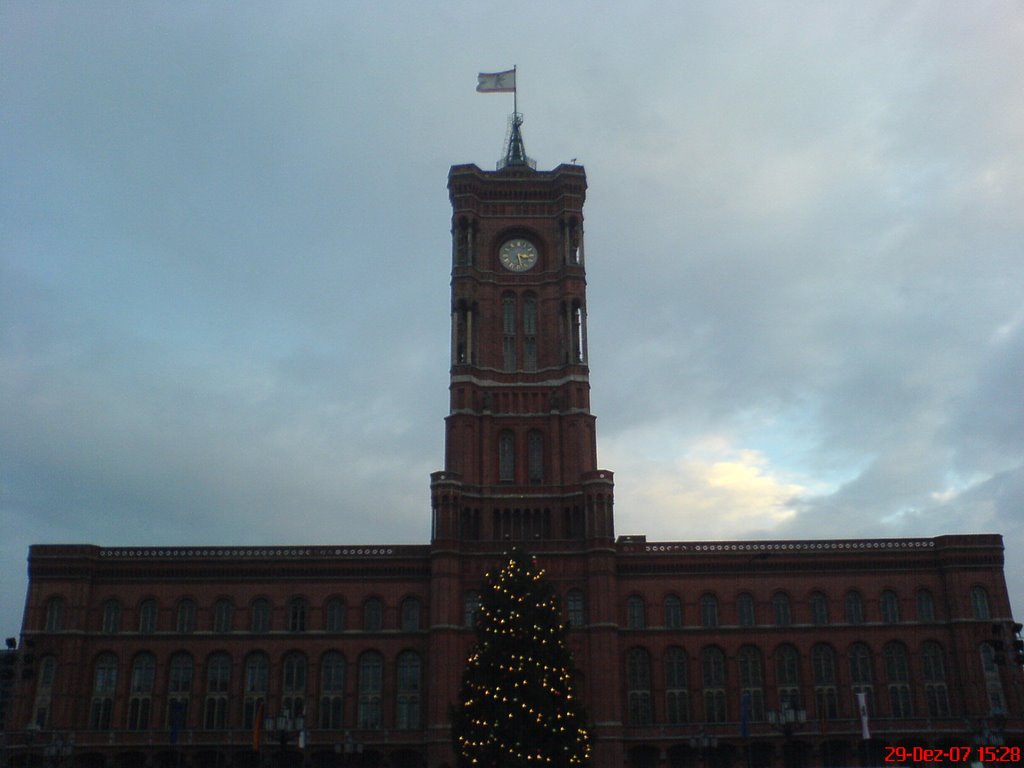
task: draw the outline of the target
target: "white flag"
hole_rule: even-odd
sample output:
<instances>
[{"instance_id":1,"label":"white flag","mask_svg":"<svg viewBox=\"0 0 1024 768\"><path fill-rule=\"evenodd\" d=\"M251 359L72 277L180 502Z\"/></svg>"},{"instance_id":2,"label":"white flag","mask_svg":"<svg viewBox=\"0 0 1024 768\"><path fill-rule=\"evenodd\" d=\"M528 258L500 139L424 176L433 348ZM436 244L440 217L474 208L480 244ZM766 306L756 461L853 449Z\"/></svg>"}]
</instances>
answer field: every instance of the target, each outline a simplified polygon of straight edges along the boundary
<instances>
[{"instance_id":1,"label":"white flag","mask_svg":"<svg viewBox=\"0 0 1024 768\"><path fill-rule=\"evenodd\" d=\"M477 92L514 92L516 89L516 69L494 73L478 73L478 79Z\"/></svg>"},{"instance_id":2,"label":"white flag","mask_svg":"<svg viewBox=\"0 0 1024 768\"><path fill-rule=\"evenodd\" d=\"M868 718L867 695L865 692L858 692L856 695L861 722L862 730L862 738L865 740L871 739L870 735Z\"/></svg>"}]
</instances>

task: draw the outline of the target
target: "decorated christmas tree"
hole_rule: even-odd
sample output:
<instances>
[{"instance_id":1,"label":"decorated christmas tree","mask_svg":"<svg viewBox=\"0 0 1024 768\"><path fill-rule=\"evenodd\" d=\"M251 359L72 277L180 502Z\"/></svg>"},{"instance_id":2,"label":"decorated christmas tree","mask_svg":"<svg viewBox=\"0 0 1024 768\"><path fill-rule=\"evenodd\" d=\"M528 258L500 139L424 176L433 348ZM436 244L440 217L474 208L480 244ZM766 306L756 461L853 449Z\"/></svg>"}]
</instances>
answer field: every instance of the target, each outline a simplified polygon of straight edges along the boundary
<instances>
[{"instance_id":1,"label":"decorated christmas tree","mask_svg":"<svg viewBox=\"0 0 1024 768\"><path fill-rule=\"evenodd\" d=\"M574 768L588 765L592 749L585 711L575 692L573 658L565 643L567 627L561 621L558 599L535 560L515 550L498 573L487 573L476 622L477 641L468 658L461 683L460 700L452 715L452 734L459 768Z\"/></svg>"}]
</instances>

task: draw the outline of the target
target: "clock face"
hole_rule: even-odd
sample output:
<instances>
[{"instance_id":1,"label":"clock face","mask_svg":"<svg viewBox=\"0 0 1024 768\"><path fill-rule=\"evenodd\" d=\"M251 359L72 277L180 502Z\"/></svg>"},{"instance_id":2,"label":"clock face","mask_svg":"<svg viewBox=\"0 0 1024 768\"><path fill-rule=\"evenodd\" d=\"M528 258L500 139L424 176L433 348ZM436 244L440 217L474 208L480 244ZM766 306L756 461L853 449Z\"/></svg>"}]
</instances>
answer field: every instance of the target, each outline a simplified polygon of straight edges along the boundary
<instances>
[{"instance_id":1,"label":"clock face","mask_svg":"<svg viewBox=\"0 0 1024 768\"><path fill-rule=\"evenodd\" d=\"M513 272L524 272L534 267L538 260L538 252L536 247L528 240L521 238L515 238L504 242L499 251L499 259L504 268Z\"/></svg>"}]
</instances>

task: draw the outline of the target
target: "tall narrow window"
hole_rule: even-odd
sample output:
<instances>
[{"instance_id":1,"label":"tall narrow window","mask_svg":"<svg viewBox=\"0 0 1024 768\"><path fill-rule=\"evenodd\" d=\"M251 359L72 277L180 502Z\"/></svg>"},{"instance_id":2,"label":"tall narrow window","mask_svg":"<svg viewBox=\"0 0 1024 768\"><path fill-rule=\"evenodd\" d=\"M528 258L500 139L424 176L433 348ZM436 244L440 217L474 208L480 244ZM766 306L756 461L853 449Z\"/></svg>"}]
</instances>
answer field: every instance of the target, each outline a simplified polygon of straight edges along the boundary
<instances>
[{"instance_id":1,"label":"tall narrow window","mask_svg":"<svg viewBox=\"0 0 1024 768\"><path fill-rule=\"evenodd\" d=\"M532 295L524 296L523 312L523 322L524 366L525 370L532 371L537 369L538 365L537 332L537 307L536 298Z\"/></svg>"},{"instance_id":2,"label":"tall narrow window","mask_svg":"<svg viewBox=\"0 0 1024 768\"><path fill-rule=\"evenodd\" d=\"M873 669L873 661L870 649L865 643L855 643L850 647L848 654L851 688L855 698L857 693L864 693L868 704L869 715L874 712Z\"/></svg>"},{"instance_id":3,"label":"tall narrow window","mask_svg":"<svg viewBox=\"0 0 1024 768\"><path fill-rule=\"evenodd\" d=\"M669 629L679 629L683 626L682 615L682 605L678 596L671 594L665 597L664 604L664 626Z\"/></svg>"},{"instance_id":4,"label":"tall narrow window","mask_svg":"<svg viewBox=\"0 0 1024 768\"><path fill-rule=\"evenodd\" d=\"M307 665L306 658L302 653L292 652L285 657L282 667L282 710L288 712L292 718L304 715L304 709L307 673Z\"/></svg>"},{"instance_id":5,"label":"tall narrow window","mask_svg":"<svg viewBox=\"0 0 1024 768\"><path fill-rule=\"evenodd\" d=\"M678 647L670 647L666 652L663 660L664 666L666 705L665 718L668 723L676 724L689 722L689 698L686 656L684 650Z\"/></svg>"},{"instance_id":6,"label":"tall narrow window","mask_svg":"<svg viewBox=\"0 0 1024 768\"><path fill-rule=\"evenodd\" d=\"M357 728L380 728L382 724L381 711L381 700L383 685L383 659L379 652L367 651L360 656L359 667L358 689L359 693Z\"/></svg>"},{"instance_id":7,"label":"tall narrow window","mask_svg":"<svg viewBox=\"0 0 1024 768\"><path fill-rule=\"evenodd\" d=\"M529 483L536 485L542 484L544 480L544 441L543 434L537 430L531 430L528 434L528 467Z\"/></svg>"},{"instance_id":8,"label":"tall narrow window","mask_svg":"<svg viewBox=\"0 0 1024 768\"><path fill-rule=\"evenodd\" d=\"M748 716L751 721L758 722L764 719L764 669L762 653L757 647L748 645L741 648L737 657L741 692L741 701L744 696L749 702Z\"/></svg>"},{"instance_id":9,"label":"tall narrow window","mask_svg":"<svg viewBox=\"0 0 1024 768\"><path fill-rule=\"evenodd\" d=\"M336 651L332 651L325 654L321 662L320 711L320 728L325 729L339 729L343 727L345 677L346 666L344 657Z\"/></svg>"},{"instance_id":10,"label":"tall narrow window","mask_svg":"<svg viewBox=\"0 0 1024 768\"><path fill-rule=\"evenodd\" d=\"M251 607L251 621L250 626L252 632L260 634L270 631L270 618L271 610L270 603L267 599L259 598L252 602Z\"/></svg>"},{"instance_id":11,"label":"tall narrow window","mask_svg":"<svg viewBox=\"0 0 1024 768\"><path fill-rule=\"evenodd\" d=\"M812 650L811 656L816 698L817 713L820 720L833 720L838 718L838 697L836 683L836 657L834 649L830 646L823 644L816 644Z\"/></svg>"},{"instance_id":12,"label":"tall narrow window","mask_svg":"<svg viewBox=\"0 0 1024 768\"><path fill-rule=\"evenodd\" d=\"M109 730L111 725L114 697L116 690L118 666L117 657L111 653L105 653L96 658L94 670L94 683L92 699L90 710L90 728L94 730Z\"/></svg>"},{"instance_id":13,"label":"tall narrow window","mask_svg":"<svg viewBox=\"0 0 1024 768\"><path fill-rule=\"evenodd\" d=\"M705 594L700 598L701 616L701 623L704 628L713 628L718 626L718 602L716 597L711 594Z\"/></svg>"},{"instance_id":14,"label":"tall narrow window","mask_svg":"<svg viewBox=\"0 0 1024 768\"><path fill-rule=\"evenodd\" d=\"M346 611L345 604L340 598L333 598L326 603L325 610L325 627L326 631L335 633L344 631L345 627L345 617Z\"/></svg>"},{"instance_id":15,"label":"tall narrow window","mask_svg":"<svg viewBox=\"0 0 1024 768\"><path fill-rule=\"evenodd\" d=\"M628 598L626 607L627 609L627 629L636 630L643 630L646 626L646 608L644 599L641 596L635 595Z\"/></svg>"},{"instance_id":16,"label":"tall narrow window","mask_svg":"<svg viewBox=\"0 0 1024 768\"><path fill-rule=\"evenodd\" d=\"M881 593L880 604L882 617L882 621L889 624L894 624L900 622L899 611L899 604L897 594L890 590L886 590Z\"/></svg>"},{"instance_id":17,"label":"tall narrow window","mask_svg":"<svg viewBox=\"0 0 1024 768\"><path fill-rule=\"evenodd\" d=\"M246 657L244 670L243 727L249 729L253 727L261 705L265 702L268 688L269 674L269 662L267 656L262 653L253 653Z\"/></svg>"},{"instance_id":18,"label":"tall narrow window","mask_svg":"<svg viewBox=\"0 0 1024 768\"><path fill-rule=\"evenodd\" d=\"M791 608L789 595L783 592L777 592L772 599L775 625L781 627L788 627L791 623Z\"/></svg>"},{"instance_id":19,"label":"tall narrow window","mask_svg":"<svg viewBox=\"0 0 1024 768\"><path fill-rule=\"evenodd\" d=\"M498 438L499 458L499 481L510 483L514 481L515 470L514 449L514 437L511 431L505 430L500 433Z\"/></svg>"},{"instance_id":20,"label":"tall narrow window","mask_svg":"<svg viewBox=\"0 0 1024 768\"><path fill-rule=\"evenodd\" d=\"M756 624L755 607L753 597L748 593L741 593L737 598L737 615L739 625L743 627L752 627Z\"/></svg>"},{"instance_id":21,"label":"tall narrow window","mask_svg":"<svg viewBox=\"0 0 1024 768\"><path fill-rule=\"evenodd\" d=\"M724 650L714 646L710 646L703 649L701 656L701 663L705 716L705 721L709 723L727 722L727 714L725 658Z\"/></svg>"},{"instance_id":22,"label":"tall narrow window","mask_svg":"<svg viewBox=\"0 0 1024 768\"><path fill-rule=\"evenodd\" d=\"M227 598L222 598L217 600L214 606L214 631L218 633L230 633L233 629L233 622L234 608L231 600Z\"/></svg>"},{"instance_id":23,"label":"tall narrow window","mask_svg":"<svg viewBox=\"0 0 1024 768\"><path fill-rule=\"evenodd\" d=\"M471 628L475 627L477 617L480 607L480 596L478 592L474 591L470 591L465 594L463 620L464 626Z\"/></svg>"},{"instance_id":24,"label":"tall narrow window","mask_svg":"<svg viewBox=\"0 0 1024 768\"><path fill-rule=\"evenodd\" d=\"M36 689L36 696L34 701L32 723L40 730L45 730L49 727L50 713L54 683L56 675L56 658L52 656L42 658Z\"/></svg>"},{"instance_id":25,"label":"tall narrow window","mask_svg":"<svg viewBox=\"0 0 1024 768\"><path fill-rule=\"evenodd\" d=\"M121 606L118 600L112 598L106 601L103 606L103 633L108 634L112 634L120 632L121 626Z\"/></svg>"},{"instance_id":26,"label":"tall narrow window","mask_svg":"<svg viewBox=\"0 0 1024 768\"><path fill-rule=\"evenodd\" d=\"M846 618L847 623L858 625L864 623L863 604L861 594L854 590L848 591L845 598Z\"/></svg>"},{"instance_id":27,"label":"tall narrow window","mask_svg":"<svg viewBox=\"0 0 1024 768\"><path fill-rule=\"evenodd\" d=\"M186 652L179 652L172 657L170 661L168 684L168 700L167 727L172 729L184 727L187 720L193 677L193 660L191 655Z\"/></svg>"},{"instance_id":28,"label":"tall narrow window","mask_svg":"<svg viewBox=\"0 0 1024 768\"><path fill-rule=\"evenodd\" d=\"M986 590L980 586L976 586L971 589L970 595L973 617L980 620L988 620L991 618L988 595Z\"/></svg>"},{"instance_id":29,"label":"tall narrow window","mask_svg":"<svg viewBox=\"0 0 1024 768\"><path fill-rule=\"evenodd\" d=\"M505 371L514 371L516 367L516 300L514 295L506 294L502 300L503 355L503 366Z\"/></svg>"},{"instance_id":30,"label":"tall narrow window","mask_svg":"<svg viewBox=\"0 0 1024 768\"><path fill-rule=\"evenodd\" d=\"M128 715L128 730L144 730L149 729L156 670L156 662L153 654L145 652L139 654L133 661L130 684Z\"/></svg>"},{"instance_id":31,"label":"tall narrow window","mask_svg":"<svg viewBox=\"0 0 1024 768\"><path fill-rule=\"evenodd\" d=\"M928 712L930 717L948 717L950 712L945 669L945 656L942 646L932 640L923 644L921 654Z\"/></svg>"},{"instance_id":32,"label":"tall narrow window","mask_svg":"<svg viewBox=\"0 0 1024 768\"><path fill-rule=\"evenodd\" d=\"M916 598L917 608L917 618L919 622L926 623L930 623L934 622L935 618L934 599L932 593L927 589L922 588L918 590Z\"/></svg>"},{"instance_id":33,"label":"tall narrow window","mask_svg":"<svg viewBox=\"0 0 1024 768\"><path fill-rule=\"evenodd\" d=\"M906 718L913 716L910 681L910 671L908 653L906 647L900 642L894 641L887 644L884 649L885 664L889 694L890 711L891 717Z\"/></svg>"},{"instance_id":34,"label":"tall narrow window","mask_svg":"<svg viewBox=\"0 0 1024 768\"><path fill-rule=\"evenodd\" d=\"M828 606L828 601L826 596L820 592L813 592L810 597L810 601L811 623L817 626L822 626L829 623Z\"/></svg>"},{"instance_id":35,"label":"tall narrow window","mask_svg":"<svg viewBox=\"0 0 1024 768\"><path fill-rule=\"evenodd\" d=\"M401 602L400 618L402 631L407 632L413 632L420 630L421 614L421 607L419 599L412 597L408 597Z\"/></svg>"},{"instance_id":36,"label":"tall narrow window","mask_svg":"<svg viewBox=\"0 0 1024 768\"><path fill-rule=\"evenodd\" d=\"M45 631L50 632L58 632L63 630L64 626L64 600L60 597L52 597L47 601L45 619Z\"/></svg>"},{"instance_id":37,"label":"tall narrow window","mask_svg":"<svg viewBox=\"0 0 1024 768\"><path fill-rule=\"evenodd\" d=\"M585 623L585 608L583 591L578 590L570 590L566 597L568 623L570 627L575 628L582 627Z\"/></svg>"},{"instance_id":38,"label":"tall narrow window","mask_svg":"<svg viewBox=\"0 0 1024 768\"><path fill-rule=\"evenodd\" d=\"M634 725L643 725L650 724L652 720L651 703L651 689L650 658L648 652L642 648L634 648L627 654L627 691L628 705L627 710L630 723Z\"/></svg>"},{"instance_id":39,"label":"tall narrow window","mask_svg":"<svg viewBox=\"0 0 1024 768\"><path fill-rule=\"evenodd\" d=\"M383 624L383 605L379 599L371 597L364 602L363 609L363 630L369 632L376 632L381 631Z\"/></svg>"},{"instance_id":40,"label":"tall narrow window","mask_svg":"<svg viewBox=\"0 0 1024 768\"><path fill-rule=\"evenodd\" d=\"M223 729L227 727L227 717L230 687L231 657L225 653L217 653L210 656L207 661L207 674L206 697L204 708L203 724L205 729Z\"/></svg>"},{"instance_id":41,"label":"tall narrow window","mask_svg":"<svg viewBox=\"0 0 1024 768\"><path fill-rule=\"evenodd\" d=\"M396 729L414 729L420 727L421 665L420 657L414 651L406 651L399 655L397 662L397 676Z\"/></svg>"},{"instance_id":42,"label":"tall narrow window","mask_svg":"<svg viewBox=\"0 0 1024 768\"><path fill-rule=\"evenodd\" d=\"M179 633L191 633L195 631L196 619L196 603L190 599L183 599L178 603L176 619L176 631Z\"/></svg>"},{"instance_id":43,"label":"tall narrow window","mask_svg":"<svg viewBox=\"0 0 1024 768\"><path fill-rule=\"evenodd\" d=\"M306 629L307 609L306 600L300 597L295 597L288 603L288 627L290 632L304 632Z\"/></svg>"},{"instance_id":44,"label":"tall narrow window","mask_svg":"<svg viewBox=\"0 0 1024 768\"><path fill-rule=\"evenodd\" d=\"M582 307L578 304L574 304L572 308L571 315L572 363L586 363L586 334L584 313Z\"/></svg>"},{"instance_id":45,"label":"tall narrow window","mask_svg":"<svg viewBox=\"0 0 1024 768\"><path fill-rule=\"evenodd\" d=\"M980 652L982 668L990 710L994 713L1005 713L1006 707L1006 701L1002 684L999 665L996 660L996 649L989 643L981 643Z\"/></svg>"},{"instance_id":46,"label":"tall narrow window","mask_svg":"<svg viewBox=\"0 0 1024 768\"><path fill-rule=\"evenodd\" d=\"M800 709L800 673L799 654L795 647L787 644L779 647L775 654L776 681L778 689L778 696L780 707L785 708Z\"/></svg>"},{"instance_id":47,"label":"tall narrow window","mask_svg":"<svg viewBox=\"0 0 1024 768\"><path fill-rule=\"evenodd\" d=\"M139 632L143 634L150 634L156 631L158 623L158 607L156 601L151 599L145 599L139 605Z\"/></svg>"}]
</instances>

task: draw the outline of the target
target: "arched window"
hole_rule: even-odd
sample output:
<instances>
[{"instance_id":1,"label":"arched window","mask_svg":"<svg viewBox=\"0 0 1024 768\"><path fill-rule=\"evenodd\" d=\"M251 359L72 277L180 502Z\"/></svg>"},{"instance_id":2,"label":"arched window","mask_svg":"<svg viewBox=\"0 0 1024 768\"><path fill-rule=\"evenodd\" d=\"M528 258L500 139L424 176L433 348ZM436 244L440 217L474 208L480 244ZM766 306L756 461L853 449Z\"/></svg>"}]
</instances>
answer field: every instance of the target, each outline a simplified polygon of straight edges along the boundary
<instances>
[{"instance_id":1,"label":"arched window","mask_svg":"<svg viewBox=\"0 0 1024 768\"><path fill-rule=\"evenodd\" d=\"M345 679L346 665L344 657L336 651L332 651L325 654L321 661L321 671L320 728L325 729L338 729L343 728Z\"/></svg>"},{"instance_id":2,"label":"arched window","mask_svg":"<svg viewBox=\"0 0 1024 768\"><path fill-rule=\"evenodd\" d=\"M583 592L577 589L569 591L566 598L568 623L570 627L575 628L582 627L586 623L585 610L585 604Z\"/></svg>"},{"instance_id":3,"label":"arched window","mask_svg":"<svg viewBox=\"0 0 1024 768\"><path fill-rule=\"evenodd\" d=\"M420 657L414 651L406 651L399 655L397 662L397 690L396 729L414 729L420 727L421 665Z\"/></svg>"},{"instance_id":4,"label":"arched window","mask_svg":"<svg viewBox=\"0 0 1024 768\"><path fill-rule=\"evenodd\" d=\"M305 599L301 597L294 597L289 601L288 608L288 628L290 632L304 632L306 629L307 611L307 605Z\"/></svg>"},{"instance_id":5,"label":"arched window","mask_svg":"<svg viewBox=\"0 0 1024 768\"><path fill-rule=\"evenodd\" d=\"M704 699L705 721L709 723L727 722L725 655L721 648L710 646L702 649L701 660L701 665Z\"/></svg>"},{"instance_id":6,"label":"arched window","mask_svg":"<svg viewBox=\"0 0 1024 768\"><path fill-rule=\"evenodd\" d=\"M233 629L234 606L231 600L227 598L222 598L217 600L214 606L214 631L218 633L230 633Z\"/></svg>"},{"instance_id":7,"label":"arched window","mask_svg":"<svg viewBox=\"0 0 1024 768\"><path fill-rule=\"evenodd\" d=\"M810 603L811 621L813 625L820 626L829 624L828 605L828 601L826 596L820 592L815 592L811 594L809 602Z\"/></svg>"},{"instance_id":8,"label":"arched window","mask_svg":"<svg viewBox=\"0 0 1024 768\"><path fill-rule=\"evenodd\" d=\"M641 596L635 595L627 599L627 629L634 630L643 630L646 626L646 608L644 600Z\"/></svg>"},{"instance_id":9,"label":"arched window","mask_svg":"<svg viewBox=\"0 0 1024 768\"><path fill-rule=\"evenodd\" d=\"M862 595L857 590L850 590L845 596L846 620L848 624L858 625L864 623L863 604Z\"/></svg>"},{"instance_id":10,"label":"arched window","mask_svg":"<svg viewBox=\"0 0 1024 768\"><path fill-rule=\"evenodd\" d=\"M705 594L700 598L701 616L701 625L706 628L713 628L718 626L718 602L714 594Z\"/></svg>"},{"instance_id":11,"label":"arched window","mask_svg":"<svg viewBox=\"0 0 1024 768\"><path fill-rule=\"evenodd\" d=\"M950 708L946 683L945 662L945 656L942 646L932 640L923 644L921 653L923 677L925 685L925 697L927 701L929 717L950 717Z\"/></svg>"},{"instance_id":12,"label":"arched window","mask_svg":"<svg viewBox=\"0 0 1024 768\"><path fill-rule=\"evenodd\" d=\"M376 598L372 597L365 600L363 607L363 630L367 632L376 632L381 631L383 624L383 607L381 601Z\"/></svg>"},{"instance_id":13,"label":"arched window","mask_svg":"<svg viewBox=\"0 0 1024 768\"><path fill-rule=\"evenodd\" d=\"M532 371L538 368L537 325L537 306L536 297L528 293L524 298L523 309L523 320L524 366L525 370Z\"/></svg>"},{"instance_id":14,"label":"arched window","mask_svg":"<svg viewBox=\"0 0 1024 768\"><path fill-rule=\"evenodd\" d=\"M97 657L94 667L94 683L90 713L90 728L94 730L109 730L111 726L114 699L117 683L118 661L116 656L111 653L104 653Z\"/></svg>"},{"instance_id":15,"label":"arched window","mask_svg":"<svg viewBox=\"0 0 1024 768\"><path fill-rule=\"evenodd\" d=\"M139 617L139 632L142 634L150 634L156 631L158 627L158 607L156 601L152 599L147 599L142 601L139 605L138 613Z\"/></svg>"},{"instance_id":16,"label":"arched window","mask_svg":"<svg viewBox=\"0 0 1024 768\"><path fill-rule=\"evenodd\" d=\"M269 661L266 655L262 653L251 653L246 657L245 666L243 709L243 727L249 729L253 727L261 704L264 703L267 694L269 677Z\"/></svg>"},{"instance_id":17,"label":"arched window","mask_svg":"<svg viewBox=\"0 0 1024 768\"><path fill-rule=\"evenodd\" d=\"M149 729L156 672L156 661L154 655L146 651L137 655L133 662L131 675L127 726L130 731L144 730Z\"/></svg>"},{"instance_id":18,"label":"arched window","mask_svg":"<svg viewBox=\"0 0 1024 768\"><path fill-rule=\"evenodd\" d=\"M103 605L103 616L102 631L106 634L114 634L120 632L121 626L121 616L122 614L120 602L116 599L112 598L106 601Z\"/></svg>"},{"instance_id":19,"label":"arched window","mask_svg":"<svg viewBox=\"0 0 1024 768\"><path fill-rule=\"evenodd\" d=\"M934 599L930 590L923 588L918 590L916 598L917 608L917 618L920 623L931 623L935 621Z\"/></svg>"},{"instance_id":20,"label":"arched window","mask_svg":"<svg viewBox=\"0 0 1024 768\"><path fill-rule=\"evenodd\" d=\"M891 717L906 718L913 716L910 682L910 672L908 652L905 646L901 642L894 641L887 644L884 649L884 654L890 706Z\"/></svg>"},{"instance_id":21,"label":"arched window","mask_svg":"<svg viewBox=\"0 0 1024 768\"><path fill-rule=\"evenodd\" d=\"M505 371L514 371L516 367L516 300L514 294L505 294L502 298L503 357L503 367Z\"/></svg>"},{"instance_id":22,"label":"arched window","mask_svg":"<svg viewBox=\"0 0 1024 768\"><path fill-rule=\"evenodd\" d=\"M402 601L400 612L401 629L405 632L411 632L420 630L421 616L421 607L419 599L415 597L408 597Z\"/></svg>"},{"instance_id":23,"label":"arched window","mask_svg":"<svg viewBox=\"0 0 1024 768\"><path fill-rule=\"evenodd\" d=\"M515 478L514 437L512 432L508 430L503 430L498 437L499 461L499 481L511 483Z\"/></svg>"},{"instance_id":24,"label":"arched window","mask_svg":"<svg viewBox=\"0 0 1024 768\"><path fill-rule=\"evenodd\" d=\"M883 623L894 624L900 622L899 601L897 595L891 590L886 590L881 593L880 604Z\"/></svg>"},{"instance_id":25,"label":"arched window","mask_svg":"<svg viewBox=\"0 0 1024 768\"><path fill-rule=\"evenodd\" d=\"M346 605L340 598L333 598L328 601L324 609L325 619L325 631L336 633L344 631L345 627Z\"/></svg>"},{"instance_id":26,"label":"arched window","mask_svg":"<svg viewBox=\"0 0 1024 768\"><path fill-rule=\"evenodd\" d=\"M849 648L848 655L851 687L853 694L864 693L867 701L869 714L875 712L874 701L873 678L873 661L871 651L865 643L855 643Z\"/></svg>"},{"instance_id":27,"label":"arched window","mask_svg":"<svg viewBox=\"0 0 1024 768\"><path fill-rule=\"evenodd\" d=\"M305 714L304 708L307 673L307 665L306 658L301 652L292 652L285 656L282 667L282 710L288 712L291 717L297 717Z\"/></svg>"},{"instance_id":28,"label":"arched window","mask_svg":"<svg viewBox=\"0 0 1024 768\"><path fill-rule=\"evenodd\" d=\"M988 594L984 587L976 586L971 589L970 595L973 617L979 620L990 620L991 616L990 611Z\"/></svg>"},{"instance_id":29,"label":"arched window","mask_svg":"<svg viewBox=\"0 0 1024 768\"><path fill-rule=\"evenodd\" d=\"M227 727L227 717L230 687L231 659L227 653L216 653L207 658L207 673L206 696L203 721L205 729L223 729Z\"/></svg>"},{"instance_id":30,"label":"arched window","mask_svg":"<svg viewBox=\"0 0 1024 768\"><path fill-rule=\"evenodd\" d=\"M48 729L53 690L56 674L56 658L48 655L41 660L39 668L39 674L36 687L36 696L34 701L32 722L38 729L43 730Z\"/></svg>"},{"instance_id":31,"label":"arched window","mask_svg":"<svg viewBox=\"0 0 1024 768\"><path fill-rule=\"evenodd\" d=\"M836 670L836 655L834 650L831 646L824 644L817 644L812 649L811 657L815 689L816 706L819 719L833 720L838 718L838 700Z\"/></svg>"},{"instance_id":32,"label":"arched window","mask_svg":"<svg viewBox=\"0 0 1024 768\"><path fill-rule=\"evenodd\" d=\"M196 603L192 600L187 598L179 601L177 608L176 619L176 632L185 634L194 632L196 623Z\"/></svg>"},{"instance_id":33,"label":"arched window","mask_svg":"<svg viewBox=\"0 0 1024 768\"><path fill-rule=\"evenodd\" d=\"M999 712L1006 710L1006 703L997 656L997 652L993 645L987 642L981 644L979 649L981 658L982 669L990 711Z\"/></svg>"},{"instance_id":34,"label":"arched window","mask_svg":"<svg viewBox=\"0 0 1024 768\"><path fill-rule=\"evenodd\" d=\"M188 711L192 686L194 666L192 656L186 652L180 652L171 657L169 669L167 727L173 730L183 728L188 721Z\"/></svg>"},{"instance_id":35,"label":"arched window","mask_svg":"<svg viewBox=\"0 0 1024 768\"><path fill-rule=\"evenodd\" d=\"M651 689L650 658L648 652L642 648L634 648L627 653L627 710L630 723L634 725L643 725L650 724L652 720L651 703Z\"/></svg>"},{"instance_id":36,"label":"arched window","mask_svg":"<svg viewBox=\"0 0 1024 768\"><path fill-rule=\"evenodd\" d=\"M751 627L756 625L755 607L753 597L748 593L741 593L737 598L736 607L737 605L737 618L739 626L746 627Z\"/></svg>"},{"instance_id":37,"label":"arched window","mask_svg":"<svg viewBox=\"0 0 1024 768\"><path fill-rule=\"evenodd\" d=\"M666 707L666 722L676 724L689 722L689 700L687 666L686 656L684 650L678 647L669 647L666 652L663 660L665 677Z\"/></svg>"},{"instance_id":38,"label":"arched window","mask_svg":"<svg viewBox=\"0 0 1024 768\"><path fill-rule=\"evenodd\" d=\"M755 722L764 720L763 659L760 649L754 646L747 645L740 649L737 657L741 692L741 700L745 695L749 701L749 720Z\"/></svg>"},{"instance_id":39,"label":"arched window","mask_svg":"<svg viewBox=\"0 0 1024 768\"><path fill-rule=\"evenodd\" d=\"M682 605L678 596L671 594L665 597L664 604L664 626L669 629L679 629L683 627L682 612Z\"/></svg>"},{"instance_id":40,"label":"arched window","mask_svg":"<svg viewBox=\"0 0 1024 768\"><path fill-rule=\"evenodd\" d=\"M543 434L537 430L531 430L528 434L528 472L530 484L538 485L543 483L544 479L544 441Z\"/></svg>"},{"instance_id":41,"label":"arched window","mask_svg":"<svg viewBox=\"0 0 1024 768\"><path fill-rule=\"evenodd\" d=\"M381 700L383 684L383 657L377 651L367 651L360 656L359 663L358 694L358 710L357 727L362 729L371 728L380 728L382 724L381 711Z\"/></svg>"},{"instance_id":42,"label":"arched window","mask_svg":"<svg viewBox=\"0 0 1024 768\"><path fill-rule=\"evenodd\" d=\"M788 627L791 623L791 608L789 595L784 592L778 592L773 596L772 601L775 625L781 627Z\"/></svg>"},{"instance_id":43,"label":"arched window","mask_svg":"<svg viewBox=\"0 0 1024 768\"><path fill-rule=\"evenodd\" d=\"M778 647L775 653L776 680L778 688L778 698L782 709L787 707L797 710L801 708L800 699L800 660L798 651L791 645L785 644Z\"/></svg>"},{"instance_id":44,"label":"arched window","mask_svg":"<svg viewBox=\"0 0 1024 768\"><path fill-rule=\"evenodd\" d=\"M480 607L480 596L478 592L474 591L469 591L465 594L464 603L464 610L463 621L465 626L471 628L475 627L477 617Z\"/></svg>"},{"instance_id":45,"label":"arched window","mask_svg":"<svg viewBox=\"0 0 1024 768\"><path fill-rule=\"evenodd\" d=\"M64 626L64 600L60 597L51 597L47 602L46 606L45 621L45 631L50 632L59 632L63 630Z\"/></svg>"},{"instance_id":46,"label":"arched window","mask_svg":"<svg viewBox=\"0 0 1024 768\"><path fill-rule=\"evenodd\" d=\"M260 634L267 633L270 629L270 624L271 608L269 600L262 598L258 598L251 603L251 620L250 624L252 633Z\"/></svg>"}]
</instances>

